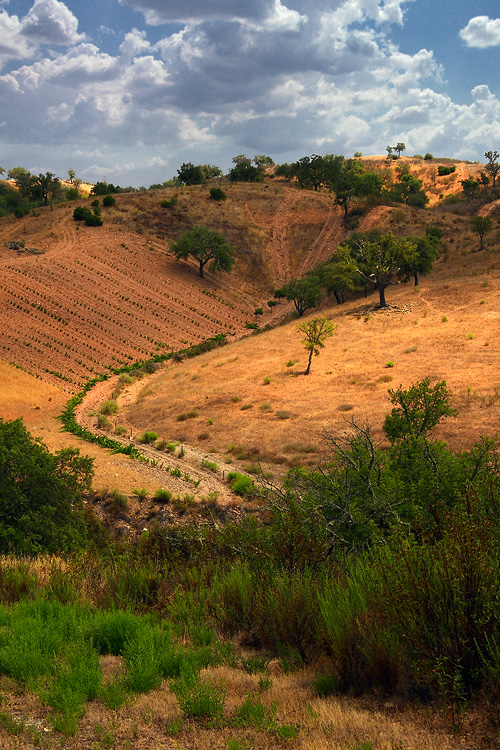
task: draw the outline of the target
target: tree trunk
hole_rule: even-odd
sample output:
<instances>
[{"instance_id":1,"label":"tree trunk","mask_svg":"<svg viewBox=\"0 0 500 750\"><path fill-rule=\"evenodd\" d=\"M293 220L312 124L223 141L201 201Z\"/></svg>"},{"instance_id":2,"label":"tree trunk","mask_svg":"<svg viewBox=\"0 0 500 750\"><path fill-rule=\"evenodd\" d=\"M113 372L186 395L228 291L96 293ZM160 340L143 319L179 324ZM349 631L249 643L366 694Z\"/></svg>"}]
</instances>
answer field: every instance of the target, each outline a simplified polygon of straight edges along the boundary
<instances>
[{"instance_id":1,"label":"tree trunk","mask_svg":"<svg viewBox=\"0 0 500 750\"><path fill-rule=\"evenodd\" d=\"M418 272L415 271L414 274L414 286L418 286L419 285L419 281Z\"/></svg>"},{"instance_id":2,"label":"tree trunk","mask_svg":"<svg viewBox=\"0 0 500 750\"><path fill-rule=\"evenodd\" d=\"M307 367L304 373L304 375L308 375L310 372L311 363L313 354L313 349L311 349L309 353L309 357Z\"/></svg>"},{"instance_id":3,"label":"tree trunk","mask_svg":"<svg viewBox=\"0 0 500 750\"><path fill-rule=\"evenodd\" d=\"M338 304L339 306L341 303L341 301L339 296L338 291L334 290L333 293L335 297Z\"/></svg>"},{"instance_id":4,"label":"tree trunk","mask_svg":"<svg viewBox=\"0 0 500 750\"><path fill-rule=\"evenodd\" d=\"M385 286L384 286L380 284L378 285L379 297L379 307L382 308L386 307L387 305L385 298Z\"/></svg>"},{"instance_id":5,"label":"tree trunk","mask_svg":"<svg viewBox=\"0 0 500 750\"><path fill-rule=\"evenodd\" d=\"M199 261L199 274L200 278L204 278L204 263L201 261Z\"/></svg>"}]
</instances>

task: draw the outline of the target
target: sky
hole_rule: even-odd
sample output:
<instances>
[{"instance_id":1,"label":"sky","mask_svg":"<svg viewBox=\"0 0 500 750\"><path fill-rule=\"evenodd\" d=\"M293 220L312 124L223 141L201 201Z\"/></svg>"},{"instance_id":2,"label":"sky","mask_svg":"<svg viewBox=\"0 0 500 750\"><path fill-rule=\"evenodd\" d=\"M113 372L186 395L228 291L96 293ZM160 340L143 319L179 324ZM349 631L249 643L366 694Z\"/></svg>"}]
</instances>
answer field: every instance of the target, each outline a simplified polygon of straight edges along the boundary
<instances>
[{"instance_id":1,"label":"sky","mask_svg":"<svg viewBox=\"0 0 500 750\"><path fill-rule=\"evenodd\" d=\"M270 155L278 165L312 154L384 154L387 145L405 142L407 156L419 153L484 161L484 151L500 149L500 2L494 0L203 0L0 0L0 165L7 170L20 165L35 174L49 171L64 179L71 168L84 181L106 180L122 186L148 186L174 177L183 162L215 164L227 173L235 155Z\"/></svg>"}]
</instances>

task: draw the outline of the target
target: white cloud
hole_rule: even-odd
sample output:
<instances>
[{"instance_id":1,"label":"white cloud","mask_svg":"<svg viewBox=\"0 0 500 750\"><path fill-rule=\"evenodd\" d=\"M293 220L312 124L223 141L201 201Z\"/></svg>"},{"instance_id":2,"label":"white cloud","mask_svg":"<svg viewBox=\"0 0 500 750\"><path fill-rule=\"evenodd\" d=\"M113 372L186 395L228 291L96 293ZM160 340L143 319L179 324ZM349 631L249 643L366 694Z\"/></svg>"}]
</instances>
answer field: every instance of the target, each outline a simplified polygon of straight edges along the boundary
<instances>
[{"instance_id":1,"label":"white cloud","mask_svg":"<svg viewBox=\"0 0 500 750\"><path fill-rule=\"evenodd\" d=\"M487 16L476 16L470 20L466 27L460 31L460 36L469 47L484 48L500 45L500 19L491 19Z\"/></svg>"},{"instance_id":2,"label":"white cloud","mask_svg":"<svg viewBox=\"0 0 500 750\"><path fill-rule=\"evenodd\" d=\"M0 69L9 59L26 59L31 57L34 51L34 47L23 37L22 32L21 24L17 16L13 15L11 16L4 10L0 10Z\"/></svg>"},{"instance_id":3,"label":"white cloud","mask_svg":"<svg viewBox=\"0 0 500 750\"><path fill-rule=\"evenodd\" d=\"M25 37L34 42L39 43L63 45L74 44L84 40L84 35L77 32L78 26L78 20L61 0L35 0L31 9L22 21L22 32Z\"/></svg>"}]
</instances>

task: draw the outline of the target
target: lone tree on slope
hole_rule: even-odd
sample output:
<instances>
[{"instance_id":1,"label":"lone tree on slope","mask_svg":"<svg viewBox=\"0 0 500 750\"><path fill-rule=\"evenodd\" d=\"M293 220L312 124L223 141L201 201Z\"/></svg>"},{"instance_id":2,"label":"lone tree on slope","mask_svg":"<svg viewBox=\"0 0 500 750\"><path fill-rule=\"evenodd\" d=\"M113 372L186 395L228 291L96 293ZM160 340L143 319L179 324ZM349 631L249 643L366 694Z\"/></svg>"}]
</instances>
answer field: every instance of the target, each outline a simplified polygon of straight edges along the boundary
<instances>
[{"instance_id":1,"label":"lone tree on slope","mask_svg":"<svg viewBox=\"0 0 500 750\"><path fill-rule=\"evenodd\" d=\"M308 363L304 375L309 375L313 354L318 356L322 347L323 349L325 340L332 335L336 327L333 323L326 318L317 318L303 323L298 326L298 330L305 334L303 341L304 347L309 352Z\"/></svg>"},{"instance_id":2,"label":"lone tree on slope","mask_svg":"<svg viewBox=\"0 0 500 750\"><path fill-rule=\"evenodd\" d=\"M214 273L222 271L230 271L234 263L234 251L221 233L200 225L184 233L176 243L172 245L171 249L177 260L185 260L191 255L199 264L199 276L204 279L204 266L209 263L209 271Z\"/></svg>"},{"instance_id":3,"label":"lone tree on slope","mask_svg":"<svg viewBox=\"0 0 500 750\"><path fill-rule=\"evenodd\" d=\"M476 215L470 219L470 223L472 231L478 234L480 238L480 245L478 249L479 251L483 249L483 244L484 236L492 230L493 226L493 222L491 218L484 216L480 216Z\"/></svg>"}]
</instances>

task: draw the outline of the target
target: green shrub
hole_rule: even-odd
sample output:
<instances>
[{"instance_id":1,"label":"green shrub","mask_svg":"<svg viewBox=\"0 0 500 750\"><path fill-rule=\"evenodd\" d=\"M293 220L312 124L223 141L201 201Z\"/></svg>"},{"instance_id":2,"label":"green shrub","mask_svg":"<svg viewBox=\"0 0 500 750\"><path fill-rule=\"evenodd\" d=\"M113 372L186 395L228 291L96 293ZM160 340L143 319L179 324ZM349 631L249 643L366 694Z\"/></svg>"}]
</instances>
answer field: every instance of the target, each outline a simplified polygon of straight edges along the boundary
<instances>
[{"instance_id":1,"label":"green shrub","mask_svg":"<svg viewBox=\"0 0 500 750\"><path fill-rule=\"evenodd\" d=\"M172 496L171 492L163 488L161 488L156 491L154 495L154 499L158 502L167 503L171 500Z\"/></svg>"},{"instance_id":2,"label":"green shrub","mask_svg":"<svg viewBox=\"0 0 500 750\"><path fill-rule=\"evenodd\" d=\"M116 201L114 197L111 195L107 195L103 197L102 203L104 207L111 207L115 206Z\"/></svg>"},{"instance_id":3,"label":"green shrub","mask_svg":"<svg viewBox=\"0 0 500 750\"><path fill-rule=\"evenodd\" d=\"M73 212L73 219L76 221L83 221L92 216L92 213L89 208L82 206L77 206Z\"/></svg>"},{"instance_id":4,"label":"green shrub","mask_svg":"<svg viewBox=\"0 0 500 750\"><path fill-rule=\"evenodd\" d=\"M217 201L222 201L226 200L227 196L221 188L213 187L210 190L210 199Z\"/></svg>"},{"instance_id":5,"label":"green shrub","mask_svg":"<svg viewBox=\"0 0 500 750\"><path fill-rule=\"evenodd\" d=\"M174 208L178 203L178 199L175 195L169 200L162 200L160 205L164 208Z\"/></svg>"},{"instance_id":6,"label":"green shrub","mask_svg":"<svg viewBox=\"0 0 500 750\"><path fill-rule=\"evenodd\" d=\"M237 472L229 472L227 476L232 491L236 494L242 496L251 496L255 492L252 479L248 476Z\"/></svg>"},{"instance_id":7,"label":"green shrub","mask_svg":"<svg viewBox=\"0 0 500 750\"><path fill-rule=\"evenodd\" d=\"M103 403L100 410L101 414L108 415L112 415L116 414L119 410L118 403L114 400L109 400Z\"/></svg>"},{"instance_id":8,"label":"green shrub","mask_svg":"<svg viewBox=\"0 0 500 750\"><path fill-rule=\"evenodd\" d=\"M207 468L214 472L214 473L218 471L218 467L217 463L209 461L208 459L203 459L202 462L202 467Z\"/></svg>"},{"instance_id":9,"label":"green shrub","mask_svg":"<svg viewBox=\"0 0 500 750\"><path fill-rule=\"evenodd\" d=\"M102 226L103 222L101 218L96 214L91 214L85 217L85 224L88 226Z\"/></svg>"},{"instance_id":10,"label":"green shrub","mask_svg":"<svg viewBox=\"0 0 500 750\"><path fill-rule=\"evenodd\" d=\"M197 675L190 673L170 682L170 690L176 695L180 707L185 714L191 718L208 718L214 720L222 719L226 696L226 688L222 685L216 685L205 680L199 679Z\"/></svg>"},{"instance_id":11,"label":"green shrub","mask_svg":"<svg viewBox=\"0 0 500 750\"><path fill-rule=\"evenodd\" d=\"M145 444L151 444L155 442L158 438L158 434L154 431L146 431L139 437L139 441Z\"/></svg>"},{"instance_id":12,"label":"green shrub","mask_svg":"<svg viewBox=\"0 0 500 750\"><path fill-rule=\"evenodd\" d=\"M321 697L325 697L334 693L338 690L337 680L334 674L327 674L325 675L318 675L314 681L313 686L316 693Z\"/></svg>"},{"instance_id":13,"label":"green shrub","mask_svg":"<svg viewBox=\"0 0 500 750\"><path fill-rule=\"evenodd\" d=\"M198 412L195 410L190 410L192 411L182 413L178 415L177 414L176 421L180 422L185 421L196 418L198 416Z\"/></svg>"}]
</instances>

